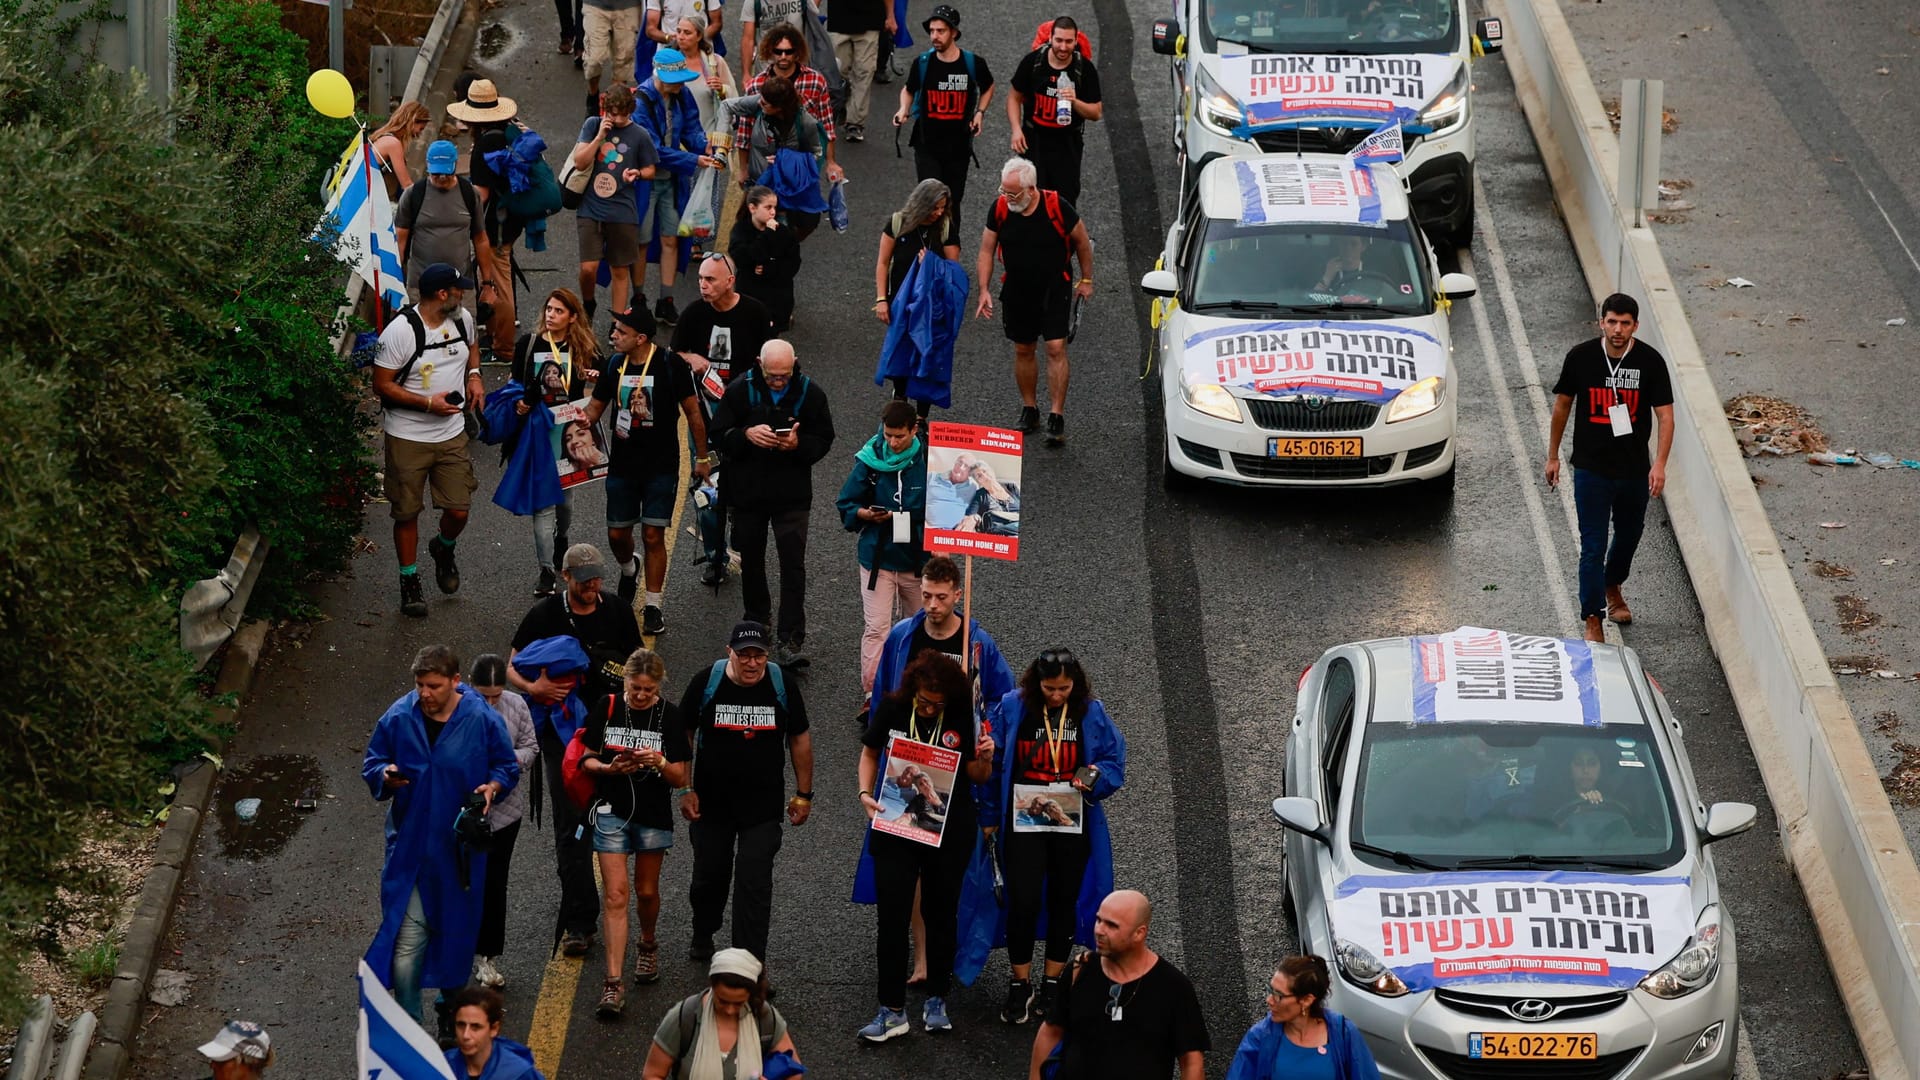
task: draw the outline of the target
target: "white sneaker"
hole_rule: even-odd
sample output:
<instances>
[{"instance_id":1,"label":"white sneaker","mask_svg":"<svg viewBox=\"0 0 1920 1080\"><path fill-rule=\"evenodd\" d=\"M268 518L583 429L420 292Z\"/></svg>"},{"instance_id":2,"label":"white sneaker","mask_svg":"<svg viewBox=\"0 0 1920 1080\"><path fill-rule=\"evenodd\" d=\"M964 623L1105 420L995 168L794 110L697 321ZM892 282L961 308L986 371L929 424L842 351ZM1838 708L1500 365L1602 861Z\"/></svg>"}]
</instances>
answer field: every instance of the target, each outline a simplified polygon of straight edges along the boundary
<instances>
[{"instance_id":1,"label":"white sneaker","mask_svg":"<svg viewBox=\"0 0 1920 1080\"><path fill-rule=\"evenodd\" d=\"M495 957L480 957L475 966L474 980L479 984L497 989L505 985L506 979L504 975L494 964Z\"/></svg>"}]
</instances>

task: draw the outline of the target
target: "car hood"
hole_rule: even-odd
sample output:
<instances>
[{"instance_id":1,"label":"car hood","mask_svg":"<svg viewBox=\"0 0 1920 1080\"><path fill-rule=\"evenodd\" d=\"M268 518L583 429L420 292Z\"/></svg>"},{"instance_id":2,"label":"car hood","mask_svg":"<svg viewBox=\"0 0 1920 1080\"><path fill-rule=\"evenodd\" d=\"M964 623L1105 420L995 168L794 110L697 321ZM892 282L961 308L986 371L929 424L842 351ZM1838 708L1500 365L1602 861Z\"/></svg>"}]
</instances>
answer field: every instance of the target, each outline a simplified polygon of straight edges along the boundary
<instances>
[{"instance_id":1,"label":"car hood","mask_svg":"<svg viewBox=\"0 0 1920 1080\"><path fill-rule=\"evenodd\" d=\"M1422 874L1377 873L1350 877L1339 883L1329 905L1334 938L1367 948L1414 991L1495 984L1539 986L1545 983L1588 988L1629 988L1673 958L1692 939L1697 915L1696 882L1685 876L1567 872L1499 871Z\"/></svg>"},{"instance_id":2,"label":"car hood","mask_svg":"<svg viewBox=\"0 0 1920 1080\"><path fill-rule=\"evenodd\" d=\"M1465 62L1457 55L1416 53L1383 55L1283 54L1257 53L1229 55L1223 50L1235 47L1224 42L1222 55L1203 59L1215 66L1211 74L1222 89L1240 103L1251 128L1305 124L1320 126L1376 126L1399 117L1407 124L1448 87Z\"/></svg>"},{"instance_id":3,"label":"car hood","mask_svg":"<svg viewBox=\"0 0 1920 1080\"><path fill-rule=\"evenodd\" d=\"M1334 399L1385 403L1421 379L1448 374L1448 348L1440 339L1418 325L1427 319L1363 321L1255 321L1188 314L1181 328L1181 377L1188 385L1219 384L1244 397L1318 394Z\"/></svg>"}]
</instances>

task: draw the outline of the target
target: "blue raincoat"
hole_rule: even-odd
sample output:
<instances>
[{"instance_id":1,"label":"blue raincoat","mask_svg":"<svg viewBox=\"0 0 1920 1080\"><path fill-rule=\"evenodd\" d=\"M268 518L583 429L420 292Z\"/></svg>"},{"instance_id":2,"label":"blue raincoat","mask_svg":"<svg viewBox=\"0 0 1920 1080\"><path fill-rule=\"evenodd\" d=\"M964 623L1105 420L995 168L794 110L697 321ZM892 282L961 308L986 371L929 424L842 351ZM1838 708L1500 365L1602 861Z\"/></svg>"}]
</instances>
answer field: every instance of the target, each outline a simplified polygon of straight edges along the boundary
<instances>
[{"instance_id":1,"label":"blue raincoat","mask_svg":"<svg viewBox=\"0 0 1920 1080\"><path fill-rule=\"evenodd\" d=\"M813 154L803 150L780 148L766 170L756 179L758 184L771 188L778 195L780 209L804 213L825 213L829 207L822 193L819 178L819 166Z\"/></svg>"},{"instance_id":2,"label":"blue raincoat","mask_svg":"<svg viewBox=\"0 0 1920 1080\"><path fill-rule=\"evenodd\" d=\"M1082 762L1099 767L1099 774L1085 802L1085 828L1092 848L1076 906L1075 941L1090 947L1093 943L1093 921L1101 902L1112 892L1114 883L1110 836L1103 803L1124 784L1126 741L1099 701L1091 700L1080 723ZM980 853L964 878L958 913L959 933L954 976L969 986L982 969L991 949L1005 947L1006 910L997 902L992 889L991 867L982 867ZM1005 758L996 753L995 778L987 785L975 785L979 823L1005 823L1010 800L1013 770L1005 766ZM1020 690L1008 693L991 713L996 746L1010 747L1025 706ZM1042 938L1047 930L1044 910L1037 927ZM1004 869L1004 844L999 845L1000 852Z\"/></svg>"},{"instance_id":3,"label":"blue raincoat","mask_svg":"<svg viewBox=\"0 0 1920 1080\"><path fill-rule=\"evenodd\" d=\"M895 48L900 49L911 48L915 42L909 31L910 21L908 17L908 0L894 0L893 6L896 22L896 29L893 40Z\"/></svg>"},{"instance_id":4,"label":"blue raincoat","mask_svg":"<svg viewBox=\"0 0 1920 1080\"><path fill-rule=\"evenodd\" d=\"M518 516L528 516L564 501L564 492L560 486L550 435L554 421L550 410L545 404L536 404L524 419L524 424L512 448L493 497L494 504ZM489 409L494 397L504 391L498 390L489 395Z\"/></svg>"},{"instance_id":5,"label":"blue raincoat","mask_svg":"<svg viewBox=\"0 0 1920 1080\"><path fill-rule=\"evenodd\" d=\"M532 1051L525 1045L497 1036L492 1042L492 1053L478 1080L546 1080L535 1067ZM446 1061L456 1077L467 1077L465 1061L458 1047L445 1051Z\"/></svg>"},{"instance_id":6,"label":"blue raincoat","mask_svg":"<svg viewBox=\"0 0 1920 1080\"><path fill-rule=\"evenodd\" d=\"M509 147L483 154L486 164L507 180L510 192L525 192L533 182L531 171L532 164L542 158L547 147L543 137L533 130L524 128Z\"/></svg>"},{"instance_id":7,"label":"blue raincoat","mask_svg":"<svg viewBox=\"0 0 1920 1080\"><path fill-rule=\"evenodd\" d=\"M517 784L521 771L505 724L478 693L462 686L459 702L430 750L417 690L398 699L378 721L364 753L362 775L376 801L390 801L385 828L385 857L381 875L381 925L364 958L382 984L391 987L394 946L412 894L418 888L426 921L432 929L422 967L421 985L442 988L463 987L469 978L480 925L485 879L485 852L470 853L465 881L459 873L460 849L453 826L470 792L491 780L510 790ZM382 776L391 763L410 784L387 790Z\"/></svg>"},{"instance_id":8,"label":"blue raincoat","mask_svg":"<svg viewBox=\"0 0 1920 1080\"><path fill-rule=\"evenodd\" d=\"M513 656L512 667L526 680L538 679L543 670L549 678L585 674L591 662L581 643L574 636L564 635L536 640ZM562 702L550 706L528 697L527 701L536 731L544 727L554 732L563 747L585 720L586 710L577 685Z\"/></svg>"},{"instance_id":9,"label":"blue raincoat","mask_svg":"<svg viewBox=\"0 0 1920 1080\"><path fill-rule=\"evenodd\" d=\"M677 213L684 214L699 170L698 158L708 153L710 141L700 121L698 109L686 91L670 98L662 93L650 77L652 55L649 51L646 61L650 74L637 80L633 121L646 129L653 139L662 169L670 170L675 181L675 204ZM661 257L659 215L654 215L652 234L643 238L648 244L643 262L658 263ZM634 185L635 197L642 219L646 219L652 195L652 180ZM677 270L684 271L689 265L692 243L681 243L677 252ZM636 69L641 62L636 54Z\"/></svg>"},{"instance_id":10,"label":"blue raincoat","mask_svg":"<svg viewBox=\"0 0 1920 1080\"><path fill-rule=\"evenodd\" d=\"M483 441L491 445L514 444L527 423L526 418L518 413L515 405L525 399L525 388L518 380L510 380L504 385L486 394L482 411L486 421L486 431Z\"/></svg>"},{"instance_id":11,"label":"blue raincoat","mask_svg":"<svg viewBox=\"0 0 1920 1080\"><path fill-rule=\"evenodd\" d=\"M929 248L909 269L897 293L874 380L876 385L884 386L889 378L903 377L907 380L906 393L909 398L949 409L955 344L965 319L970 285L966 269Z\"/></svg>"},{"instance_id":12,"label":"blue raincoat","mask_svg":"<svg viewBox=\"0 0 1920 1080\"><path fill-rule=\"evenodd\" d=\"M1336 1080L1379 1080L1381 1074L1358 1028L1341 1014L1329 1009L1324 1012L1329 1032L1327 1050L1332 1060ZM1268 1015L1252 1026L1239 1045L1227 1073L1227 1080L1269 1080L1273 1073L1283 1032L1282 1027Z\"/></svg>"}]
</instances>

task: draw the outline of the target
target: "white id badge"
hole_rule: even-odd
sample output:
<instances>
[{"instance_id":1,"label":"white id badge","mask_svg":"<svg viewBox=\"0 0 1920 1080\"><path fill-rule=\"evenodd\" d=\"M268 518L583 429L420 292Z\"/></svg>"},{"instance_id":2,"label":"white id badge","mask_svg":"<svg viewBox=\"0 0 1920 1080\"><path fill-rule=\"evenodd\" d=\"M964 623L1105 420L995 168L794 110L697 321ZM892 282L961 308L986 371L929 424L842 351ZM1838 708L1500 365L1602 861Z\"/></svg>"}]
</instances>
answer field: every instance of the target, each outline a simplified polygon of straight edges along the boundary
<instances>
[{"instance_id":1,"label":"white id badge","mask_svg":"<svg viewBox=\"0 0 1920 1080\"><path fill-rule=\"evenodd\" d=\"M892 541L897 544L905 544L911 541L911 517L906 511L894 511L890 519L892 526Z\"/></svg>"},{"instance_id":2,"label":"white id badge","mask_svg":"<svg viewBox=\"0 0 1920 1080\"><path fill-rule=\"evenodd\" d=\"M1619 437L1631 435L1633 431L1632 420L1627 406L1622 403L1616 403L1609 407L1608 416L1613 436Z\"/></svg>"},{"instance_id":3,"label":"white id badge","mask_svg":"<svg viewBox=\"0 0 1920 1080\"><path fill-rule=\"evenodd\" d=\"M624 439L629 438L632 427L632 412L627 409L621 409L616 412L615 433L617 438Z\"/></svg>"}]
</instances>

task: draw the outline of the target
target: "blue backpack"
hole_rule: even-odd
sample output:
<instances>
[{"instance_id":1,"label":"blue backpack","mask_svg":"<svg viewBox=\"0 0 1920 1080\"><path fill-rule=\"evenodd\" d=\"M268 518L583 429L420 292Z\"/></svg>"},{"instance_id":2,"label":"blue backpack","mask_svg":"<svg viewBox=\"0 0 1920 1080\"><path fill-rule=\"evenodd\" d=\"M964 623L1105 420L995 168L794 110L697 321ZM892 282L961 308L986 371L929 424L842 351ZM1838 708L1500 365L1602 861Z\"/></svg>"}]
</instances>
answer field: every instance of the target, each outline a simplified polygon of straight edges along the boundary
<instances>
[{"instance_id":1,"label":"blue backpack","mask_svg":"<svg viewBox=\"0 0 1920 1080\"><path fill-rule=\"evenodd\" d=\"M924 116L925 95L930 63L934 50L930 49L916 59L916 80L920 88L914 93L910 109L909 122L914 122ZM970 50L961 49L961 55L968 77L968 112L979 97L979 92L975 56Z\"/></svg>"}]
</instances>

